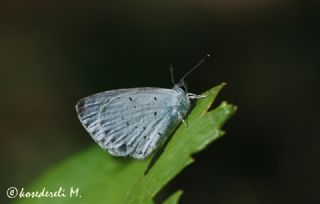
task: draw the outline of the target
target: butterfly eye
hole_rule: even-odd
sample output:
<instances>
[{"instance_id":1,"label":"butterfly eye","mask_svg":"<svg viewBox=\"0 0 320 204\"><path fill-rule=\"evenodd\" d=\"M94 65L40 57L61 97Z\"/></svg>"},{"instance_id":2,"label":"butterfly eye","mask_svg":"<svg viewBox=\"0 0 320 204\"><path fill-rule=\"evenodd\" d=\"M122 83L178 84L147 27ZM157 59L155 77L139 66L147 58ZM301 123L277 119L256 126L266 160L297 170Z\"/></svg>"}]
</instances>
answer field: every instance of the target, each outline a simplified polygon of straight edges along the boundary
<instances>
[{"instance_id":1,"label":"butterfly eye","mask_svg":"<svg viewBox=\"0 0 320 204\"><path fill-rule=\"evenodd\" d=\"M187 85L185 81L181 81L181 83L177 86L180 88L185 92L187 92Z\"/></svg>"}]
</instances>

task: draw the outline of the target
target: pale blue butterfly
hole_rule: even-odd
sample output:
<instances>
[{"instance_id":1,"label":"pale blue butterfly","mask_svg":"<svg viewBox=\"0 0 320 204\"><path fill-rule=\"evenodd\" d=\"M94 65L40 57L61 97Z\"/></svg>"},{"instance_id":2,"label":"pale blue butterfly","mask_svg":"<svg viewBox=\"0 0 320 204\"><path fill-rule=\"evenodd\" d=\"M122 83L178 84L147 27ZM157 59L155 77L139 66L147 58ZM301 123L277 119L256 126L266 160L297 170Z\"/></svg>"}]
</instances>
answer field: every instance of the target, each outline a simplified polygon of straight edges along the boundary
<instances>
[{"instance_id":1,"label":"pale blue butterfly","mask_svg":"<svg viewBox=\"0 0 320 204\"><path fill-rule=\"evenodd\" d=\"M186 123L184 119L188 113L191 107L191 100L203 97L202 95L198 95L186 92L184 79L202 63L210 56L208 54L192 69L183 76L179 83L175 84L173 78L173 73L171 68L172 81L175 85L172 89L156 88L137 88L113 90L100 93L81 99L76 106L76 110L79 118L82 124L96 142L104 149L114 156L129 156L138 159L144 159L149 155L172 134L181 122Z\"/></svg>"}]
</instances>

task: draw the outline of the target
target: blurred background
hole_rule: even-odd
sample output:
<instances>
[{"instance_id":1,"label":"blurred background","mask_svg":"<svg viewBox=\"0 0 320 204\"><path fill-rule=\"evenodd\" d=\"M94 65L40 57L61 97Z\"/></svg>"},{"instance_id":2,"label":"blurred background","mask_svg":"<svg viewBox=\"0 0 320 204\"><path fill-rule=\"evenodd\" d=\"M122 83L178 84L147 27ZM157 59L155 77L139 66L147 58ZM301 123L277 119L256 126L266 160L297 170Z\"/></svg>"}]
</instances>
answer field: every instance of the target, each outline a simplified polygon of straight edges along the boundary
<instances>
[{"instance_id":1,"label":"blurred background","mask_svg":"<svg viewBox=\"0 0 320 204\"><path fill-rule=\"evenodd\" d=\"M281 1L271 0L156 1L129 1L120 3L116 1L12 1L2 0L0 4L0 81L1 141L0 145L1 161L1 202L8 202L4 193L9 186L26 187L49 167L95 144L79 122L73 105L81 98L102 91L121 88L140 87L172 87L169 70L170 64L174 66L175 75L178 79L208 53L213 56L186 79L190 92L200 93L222 82L228 83L219 96L216 105L224 99L240 107L235 116L225 125L226 135L195 156L196 162L187 168L168 185L166 192L170 193L177 189L185 189L180 203L250 204L273 203L320 203L320 162L319 111L320 59L320 1L285 0Z\"/></svg>"}]
</instances>

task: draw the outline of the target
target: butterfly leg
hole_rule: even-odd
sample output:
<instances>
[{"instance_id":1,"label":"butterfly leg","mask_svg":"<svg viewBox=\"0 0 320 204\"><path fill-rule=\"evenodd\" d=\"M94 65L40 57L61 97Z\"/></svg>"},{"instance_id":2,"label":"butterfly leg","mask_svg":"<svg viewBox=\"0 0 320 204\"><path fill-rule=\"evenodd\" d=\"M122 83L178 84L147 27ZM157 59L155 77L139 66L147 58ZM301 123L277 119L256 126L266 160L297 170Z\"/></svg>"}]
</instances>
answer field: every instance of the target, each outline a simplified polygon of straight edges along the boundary
<instances>
[{"instance_id":1,"label":"butterfly leg","mask_svg":"<svg viewBox=\"0 0 320 204\"><path fill-rule=\"evenodd\" d=\"M187 97L191 99L195 99L204 98L207 96L205 95L199 95L191 93L187 93Z\"/></svg>"},{"instance_id":2,"label":"butterfly leg","mask_svg":"<svg viewBox=\"0 0 320 204\"><path fill-rule=\"evenodd\" d=\"M188 128L188 125L186 121L185 121L179 111L178 113L180 121L182 121L184 125Z\"/></svg>"}]
</instances>

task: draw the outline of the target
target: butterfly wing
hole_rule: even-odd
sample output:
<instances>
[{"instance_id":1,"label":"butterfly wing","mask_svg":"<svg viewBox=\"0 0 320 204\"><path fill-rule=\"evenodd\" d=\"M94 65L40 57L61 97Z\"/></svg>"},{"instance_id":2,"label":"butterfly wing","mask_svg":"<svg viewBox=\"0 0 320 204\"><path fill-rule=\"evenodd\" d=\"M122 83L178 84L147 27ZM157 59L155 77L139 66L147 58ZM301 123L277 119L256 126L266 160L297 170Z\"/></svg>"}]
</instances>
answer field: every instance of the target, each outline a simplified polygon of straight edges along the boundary
<instances>
[{"instance_id":1,"label":"butterfly wing","mask_svg":"<svg viewBox=\"0 0 320 204\"><path fill-rule=\"evenodd\" d=\"M130 156L137 159L142 159L146 157L150 154L151 154L154 149L169 136L170 136L179 124L181 122L179 118L175 115L169 112L168 113L161 116L155 120L151 122L152 123L148 126L151 128L147 128L143 135L143 137L140 137L140 141L137 141L135 147L134 151L131 152Z\"/></svg>"},{"instance_id":2,"label":"butterfly wing","mask_svg":"<svg viewBox=\"0 0 320 204\"><path fill-rule=\"evenodd\" d=\"M111 154L117 156L125 156L129 155L138 159L142 159L149 155L157 146L161 140L171 134L180 121L175 110L177 102L177 92L171 89L149 88L135 88L133 89L124 89L109 91L94 95L80 100L76 107L79 118L83 125L97 143Z\"/></svg>"}]
</instances>

